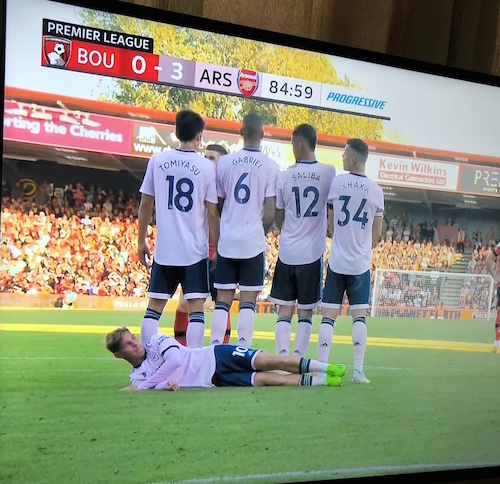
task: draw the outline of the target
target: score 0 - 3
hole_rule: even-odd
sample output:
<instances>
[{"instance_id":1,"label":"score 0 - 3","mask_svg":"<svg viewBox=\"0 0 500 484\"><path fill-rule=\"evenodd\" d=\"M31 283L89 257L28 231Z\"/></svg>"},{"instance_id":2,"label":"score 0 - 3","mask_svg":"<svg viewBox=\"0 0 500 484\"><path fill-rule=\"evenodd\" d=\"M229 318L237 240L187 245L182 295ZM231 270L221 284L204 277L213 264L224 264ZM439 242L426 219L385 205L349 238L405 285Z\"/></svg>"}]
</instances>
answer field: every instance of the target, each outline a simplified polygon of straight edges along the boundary
<instances>
[{"instance_id":1,"label":"score 0 - 3","mask_svg":"<svg viewBox=\"0 0 500 484\"><path fill-rule=\"evenodd\" d=\"M320 105L321 97L321 83L312 81L308 81L281 76L268 74L263 74L261 97L263 98L291 103L301 104L316 107Z\"/></svg>"},{"instance_id":2,"label":"score 0 - 3","mask_svg":"<svg viewBox=\"0 0 500 484\"><path fill-rule=\"evenodd\" d=\"M159 64L160 55L145 53L139 53L136 51L105 46L78 42L74 42L74 46L77 56L71 55L67 67L71 70L75 70L88 73L105 75L134 80L149 82L158 82Z\"/></svg>"}]
</instances>

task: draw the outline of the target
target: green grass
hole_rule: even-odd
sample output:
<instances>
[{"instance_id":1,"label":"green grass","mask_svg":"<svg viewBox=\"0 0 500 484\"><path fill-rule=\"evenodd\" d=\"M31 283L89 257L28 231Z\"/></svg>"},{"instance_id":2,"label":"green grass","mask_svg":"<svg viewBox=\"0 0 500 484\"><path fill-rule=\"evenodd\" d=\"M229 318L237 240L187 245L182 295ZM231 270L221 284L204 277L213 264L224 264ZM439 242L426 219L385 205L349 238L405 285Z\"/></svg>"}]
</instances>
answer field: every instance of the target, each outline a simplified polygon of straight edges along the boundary
<instances>
[{"instance_id":1,"label":"green grass","mask_svg":"<svg viewBox=\"0 0 500 484\"><path fill-rule=\"evenodd\" d=\"M347 382L342 388L276 388L184 389L177 393L155 392L128 394L117 391L128 382L128 364L113 359L103 347L103 335L4 331L0 335L0 483L119 483L164 482L229 476L258 476L242 482L277 482L374 474L416 469L420 466L499 464L498 375L500 356L492 353L393 348L376 346L367 349L366 372L373 384L359 387ZM493 323L378 319L369 322L369 334L375 337L412 338L492 343ZM47 323L139 326L141 313L69 311L2 311L0 323ZM350 345L334 343L331 361L353 363ZM257 316L256 329L274 331L274 315ZM350 320L340 320L335 334L350 335ZM255 340L253 346L274 351L273 340ZM171 325L172 315L166 314L162 320L163 328ZM316 356L316 346L310 345L310 356Z\"/></svg>"}]
</instances>

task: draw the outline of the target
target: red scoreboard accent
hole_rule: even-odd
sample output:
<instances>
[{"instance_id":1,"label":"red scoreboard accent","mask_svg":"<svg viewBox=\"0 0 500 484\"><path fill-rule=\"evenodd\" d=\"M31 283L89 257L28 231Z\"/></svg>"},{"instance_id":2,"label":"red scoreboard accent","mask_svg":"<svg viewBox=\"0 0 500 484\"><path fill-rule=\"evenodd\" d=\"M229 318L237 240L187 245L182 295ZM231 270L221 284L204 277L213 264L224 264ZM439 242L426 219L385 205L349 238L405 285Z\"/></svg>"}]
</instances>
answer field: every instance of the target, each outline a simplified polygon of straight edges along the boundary
<instances>
[{"instance_id":1,"label":"red scoreboard accent","mask_svg":"<svg viewBox=\"0 0 500 484\"><path fill-rule=\"evenodd\" d=\"M101 75L153 83L158 83L159 61L159 55L131 50L73 40L65 43L57 42L45 36L42 60L42 65L47 66L92 74Z\"/></svg>"}]
</instances>

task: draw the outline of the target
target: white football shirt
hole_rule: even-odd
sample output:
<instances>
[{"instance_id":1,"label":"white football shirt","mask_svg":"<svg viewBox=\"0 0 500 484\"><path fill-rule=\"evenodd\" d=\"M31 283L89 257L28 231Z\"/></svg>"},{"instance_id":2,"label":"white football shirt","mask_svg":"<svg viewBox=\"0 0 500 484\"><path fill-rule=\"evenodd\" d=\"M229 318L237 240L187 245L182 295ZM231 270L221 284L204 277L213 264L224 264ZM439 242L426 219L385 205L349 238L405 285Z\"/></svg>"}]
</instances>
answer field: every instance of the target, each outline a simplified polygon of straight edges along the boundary
<instances>
[{"instance_id":1,"label":"white football shirt","mask_svg":"<svg viewBox=\"0 0 500 484\"><path fill-rule=\"evenodd\" d=\"M243 149L237 152L221 157L217 166L217 187L218 197L225 199L221 217L218 251L223 257L235 259L246 259L254 257L266 249L263 224L264 206L264 198L276 196L276 182L279 171L279 165L259 150Z\"/></svg>"},{"instance_id":2,"label":"white football shirt","mask_svg":"<svg viewBox=\"0 0 500 484\"><path fill-rule=\"evenodd\" d=\"M298 162L292 167L278 174L276 205L277 209L284 209L284 220L280 238L279 251L279 258L284 264L293 265L309 264L321 258L326 248L326 234L327 222L326 207L330 186L336 172L334 167L315 162Z\"/></svg>"},{"instance_id":3,"label":"white football shirt","mask_svg":"<svg viewBox=\"0 0 500 484\"><path fill-rule=\"evenodd\" d=\"M329 261L329 265L332 271L340 274L353 275L359 275L370 269L372 256L372 229L374 218L383 216L384 206L384 200L383 191L381 187L363 175L349 173L335 177L331 185L328 200L333 206L334 218L333 223L334 231Z\"/></svg>"},{"instance_id":4,"label":"white football shirt","mask_svg":"<svg viewBox=\"0 0 500 484\"><path fill-rule=\"evenodd\" d=\"M181 345L172 337L156 333L145 346L147 356L140 366L132 369L130 376L130 384L137 386L138 390L155 389L164 390L167 382L177 383L182 387L213 387L211 380L215 372L216 363L215 359L214 346L199 348L188 348Z\"/></svg>"},{"instance_id":5,"label":"white football shirt","mask_svg":"<svg viewBox=\"0 0 500 484\"><path fill-rule=\"evenodd\" d=\"M215 178L215 167L212 162L193 151L186 151L177 149L153 155L149 161L140 192L155 197L157 237L155 245L154 259L158 264L172 266L187 266L192 265L208 257L208 225L205 202L217 203L217 192Z\"/></svg>"}]
</instances>

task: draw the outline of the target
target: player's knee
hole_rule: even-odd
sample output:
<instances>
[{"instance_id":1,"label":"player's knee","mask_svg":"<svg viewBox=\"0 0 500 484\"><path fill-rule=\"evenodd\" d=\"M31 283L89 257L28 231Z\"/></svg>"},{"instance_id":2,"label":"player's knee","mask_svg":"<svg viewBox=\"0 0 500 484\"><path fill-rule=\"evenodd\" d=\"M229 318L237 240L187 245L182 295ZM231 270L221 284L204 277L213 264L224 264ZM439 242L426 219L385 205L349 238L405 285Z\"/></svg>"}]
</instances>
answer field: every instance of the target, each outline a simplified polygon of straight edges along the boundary
<instances>
[{"instance_id":1,"label":"player's knee","mask_svg":"<svg viewBox=\"0 0 500 484\"><path fill-rule=\"evenodd\" d=\"M162 313L165 306L167 302L167 300L155 299L151 298L149 301L148 305L148 309L151 309L159 313Z\"/></svg>"}]
</instances>

